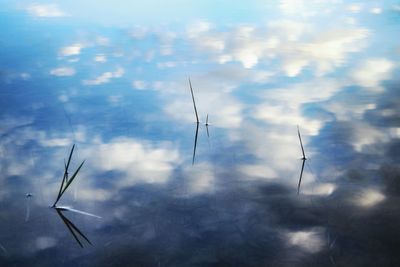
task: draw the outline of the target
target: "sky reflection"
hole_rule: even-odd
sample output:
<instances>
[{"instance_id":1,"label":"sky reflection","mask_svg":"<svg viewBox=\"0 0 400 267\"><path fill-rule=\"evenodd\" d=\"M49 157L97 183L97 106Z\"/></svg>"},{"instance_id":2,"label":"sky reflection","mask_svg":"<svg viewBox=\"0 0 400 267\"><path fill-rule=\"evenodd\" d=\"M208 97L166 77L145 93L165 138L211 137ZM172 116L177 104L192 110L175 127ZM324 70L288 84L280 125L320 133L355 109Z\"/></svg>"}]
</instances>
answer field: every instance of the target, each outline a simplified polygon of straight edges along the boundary
<instances>
[{"instance_id":1,"label":"sky reflection","mask_svg":"<svg viewBox=\"0 0 400 267\"><path fill-rule=\"evenodd\" d=\"M95 1L21 1L0 1L0 112L0 265L9 266L164 266L394 266L400 265L397 250L399 244L399 147L400 141L398 64L400 55L399 32L400 7L396 1L367 2L323 1L254 1L244 4L234 4L223 1L206 1L190 4L176 0L161 8L159 1L135 3L119 0L107 3ZM77 178L60 201L60 205L98 215L101 219L70 213L66 217L88 237L93 245L82 249L54 211L49 207L56 197L64 170L64 160L73 144L76 148L71 164L73 170L86 160ZM300 129L306 157L299 196L297 190L303 156L297 133L297 125ZM198 125L191 97L188 77L192 84L198 115ZM195 160L192 155L197 138Z\"/></svg>"}]
</instances>

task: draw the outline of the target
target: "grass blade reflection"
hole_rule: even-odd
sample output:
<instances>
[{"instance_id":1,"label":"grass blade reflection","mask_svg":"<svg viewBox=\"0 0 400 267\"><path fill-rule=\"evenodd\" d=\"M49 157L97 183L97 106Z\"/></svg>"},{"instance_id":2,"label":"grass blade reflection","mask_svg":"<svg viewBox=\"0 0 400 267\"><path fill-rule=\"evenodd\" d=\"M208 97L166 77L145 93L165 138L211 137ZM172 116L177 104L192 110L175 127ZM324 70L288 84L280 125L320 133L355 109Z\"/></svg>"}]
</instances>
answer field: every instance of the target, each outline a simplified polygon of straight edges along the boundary
<instances>
[{"instance_id":1,"label":"grass blade reflection","mask_svg":"<svg viewBox=\"0 0 400 267\"><path fill-rule=\"evenodd\" d=\"M302 165L299 179L297 191L297 194L299 194L300 190L301 182L303 174L305 164L305 160L303 160L302 163Z\"/></svg>"},{"instance_id":2,"label":"grass blade reflection","mask_svg":"<svg viewBox=\"0 0 400 267\"><path fill-rule=\"evenodd\" d=\"M62 213L62 209L58 208L55 208L56 211L58 215L59 215L63 222L67 227L67 228L70 232L76 241L79 245L79 246L83 248L83 244L82 243L79 239L78 236L79 236L88 242L91 246L92 244L88 238Z\"/></svg>"},{"instance_id":3,"label":"grass blade reflection","mask_svg":"<svg viewBox=\"0 0 400 267\"><path fill-rule=\"evenodd\" d=\"M298 134L299 139L302 152L302 156L304 156L300 159L302 160L302 165L299 179L298 183L297 192L298 195L300 192L300 188L303 174L304 170L305 162L307 160L304 149L303 145L299 128L299 126L297 126Z\"/></svg>"},{"instance_id":4,"label":"grass blade reflection","mask_svg":"<svg viewBox=\"0 0 400 267\"><path fill-rule=\"evenodd\" d=\"M196 127L195 136L193 149L192 164L193 165L194 165L196 152L197 144L198 137L199 123L196 123Z\"/></svg>"}]
</instances>

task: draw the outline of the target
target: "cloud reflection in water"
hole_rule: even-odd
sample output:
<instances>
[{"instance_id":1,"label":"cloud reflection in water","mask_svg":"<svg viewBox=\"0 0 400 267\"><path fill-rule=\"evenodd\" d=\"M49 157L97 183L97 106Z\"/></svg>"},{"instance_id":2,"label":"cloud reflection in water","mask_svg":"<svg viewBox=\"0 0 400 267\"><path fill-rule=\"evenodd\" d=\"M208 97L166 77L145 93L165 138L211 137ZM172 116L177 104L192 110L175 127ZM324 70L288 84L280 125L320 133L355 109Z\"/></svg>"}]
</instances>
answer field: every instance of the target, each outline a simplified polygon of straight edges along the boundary
<instances>
[{"instance_id":1,"label":"cloud reflection in water","mask_svg":"<svg viewBox=\"0 0 400 267\"><path fill-rule=\"evenodd\" d=\"M23 19L14 19L21 11L12 9L3 20L14 26L12 34L4 27L0 67L1 98L0 139L0 230L0 264L6 266L55 266L61 259L64 266L197 266L330 266L399 266L398 248L399 232L399 136L398 52L398 26L390 0L379 5L318 1L306 5L300 1L281 1L277 4L257 6L264 17L251 19L243 15L225 24L226 16L216 21L213 16L176 23L157 25L131 23L121 28L100 18L84 18L71 3L54 6L26 5ZM95 245L87 250L78 250L63 226L46 210L57 191L65 152L74 142L79 145L78 158L87 160L78 180L66 198L78 210L88 210L104 218L97 222L70 214ZM194 85L199 121L196 163L192 167L193 145L193 108L187 84L188 75ZM300 194L296 194L302 155L295 125L300 126L307 157L302 178ZM25 222L25 194L32 191L29 221ZM208 115L213 119L212 132L203 126ZM100 14L106 7L97 2ZM92 21L107 23L108 27L100 26ZM25 41L28 31L32 42ZM252 2L247 8L255 10Z\"/></svg>"}]
</instances>

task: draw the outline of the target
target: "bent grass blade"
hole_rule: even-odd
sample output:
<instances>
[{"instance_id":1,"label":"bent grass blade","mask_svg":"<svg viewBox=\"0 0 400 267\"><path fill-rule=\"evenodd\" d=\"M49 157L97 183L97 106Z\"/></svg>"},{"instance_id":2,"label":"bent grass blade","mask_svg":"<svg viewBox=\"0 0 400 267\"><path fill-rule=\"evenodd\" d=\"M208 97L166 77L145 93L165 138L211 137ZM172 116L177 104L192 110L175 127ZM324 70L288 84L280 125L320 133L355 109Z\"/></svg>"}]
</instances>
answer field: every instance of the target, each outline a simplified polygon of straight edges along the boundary
<instances>
[{"instance_id":1,"label":"bent grass blade","mask_svg":"<svg viewBox=\"0 0 400 267\"><path fill-rule=\"evenodd\" d=\"M56 209L62 211L68 211L81 214L84 215L85 215L98 218L102 219L101 218L103 217L94 214L79 210L75 209L71 208L73 207L63 206L57 206Z\"/></svg>"}]
</instances>

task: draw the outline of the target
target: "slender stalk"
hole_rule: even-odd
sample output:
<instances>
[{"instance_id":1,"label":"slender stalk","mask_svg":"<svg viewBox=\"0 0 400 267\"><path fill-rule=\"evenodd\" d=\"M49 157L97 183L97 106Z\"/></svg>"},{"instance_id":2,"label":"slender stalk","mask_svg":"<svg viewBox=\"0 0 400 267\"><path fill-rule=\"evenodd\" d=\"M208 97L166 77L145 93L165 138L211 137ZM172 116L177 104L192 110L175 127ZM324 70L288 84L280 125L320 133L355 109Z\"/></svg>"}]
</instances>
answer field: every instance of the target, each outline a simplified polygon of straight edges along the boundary
<instances>
[{"instance_id":1,"label":"slender stalk","mask_svg":"<svg viewBox=\"0 0 400 267\"><path fill-rule=\"evenodd\" d=\"M62 213L62 212L57 209L56 210L56 211L64 223L67 227L67 228L73 236L76 241L80 246L81 247L83 248L83 244L80 241L70 225L71 224L72 224Z\"/></svg>"},{"instance_id":2,"label":"slender stalk","mask_svg":"<svg viewBox=\"0 0 400 267\"><path fill-rule=\"evenodd\" d=\"M299 179L297 191L297 194L299 194L300 190L301 182L304 169L305 163L305 159L303 159L302 162L302 166Z\"/></svg>"},{"instance_id":3,"label":"slender stalk","mask_svg":"<svg viewBox=\"0 0 400 267\"><path fill-rule=\"evenodd\" d=\"M193 151L192 164L193 165L194 165L195 159L196 150L197 146L198 134L199 127L199 123L197 121L195 136Z\"/></svg>"},{"instance_id":4,"label":"slender stalk","mask_svg":"<svg viewBox=\"0 0 400 267\"><path fill-rule=\"evenodd\" d=\"M68 170L71 160L72 156L75 146L75 144L74 144L71 149L69 156L68 161L69 162L65 163L65 158L64 160L64 164L65 170L64 168L64 173L61 185L58 193L56 202L53 204L53 208L61 196L62 193L61 193L64 186L64 183L68 181Z\"/></svg>"},{"instance_id":5,"label":"slender stalk","mask_svg":"<svg viewBox=\"0 0 400 267\"><path fill-rule=\"evenodd\" d=\"M193 104L196 117L196 122L199 123L199 121L196 105L194 95L192 87L190 78L189 77L189 82L191 93Z\"/></svg>"},{"instance_id":6,"label":"slender stalk","mask_svg":"<svg viewBox=\"0 0 400 267\"><path fill-rule=\"evenodd\" d=\"M300 190L301 182L303 174L305 163L305 162L307 159L305 154L303 145L300 133L299 126L297 126L298 134L299 139L301 147L303 157L301 159L302 161L302 165L299 179L297 191L297 194L299 194Z\"/></svg>"},{"instance_id":7,"label":"slender stalk","mask_svg":"<svg viewBox=\"0 0 400 267\"><path fill-rule=\"evenodd\" d=\"M64 168L65 166L64 177L67 182L68 180L68 173L69 175L68 171L67 166L64 158Z\"/></svg>"},{"instance_id":8,"label":"slender stalk","mask_svg":"<svg viewBox=\"0 0 400 267\"><path fill-rule=\"evenodd\" d=\"M55 203L53 205L54 208L56 204L60 198L62 194L62 190L64 186L65 179L65 175L64 174L62 181L57 197Z\"/></svg>"},{"instance_id":9,"label":"slender stalk","mask_svg":"<svg viewBox=\"0 0 400 267\"><path fill-rule=\"evenodd\" d=\"M66 181L64 188L61 187L61 191L58 196L54 204L53 205L54 208L58 202L67 189L71 184L76 177L78 173L83 165L85 161L83 161L75 172L68 181L67 183ZM63 186L65 178L64 180L63 178L62 186Z\"/></svg>"},{"instance_id":10,"label":"slender stalk","mask_svg":"<svg viewBox=\"0 0 400 267\"><path fill-rule=\"evenodd\" d=\"M79 166L78 168L68 181L65 186L63 190L62 191L61 195L65 192L72 182L76 177L81 168L85 162L85 159Z\"/></svg>"},{"instance_id":11,"label":"slender stalk","mask_svg":"<svg viewBox=\"0 0 400 267\"><path fill-rule=\"evenodd\" d=\"M306 158L303 145L299 129L299 126L297 126L298 132L298 136L299 138L302 151L303 159L306 160Z\"/></svg>"},{"instance_id":12,"label":"slender stalk","mask_svg":"<svg viewBox=\"0 0 400 267\"><path fill-rule=\"evenodd\" d=\"M209 127L208 120L208 114L207 114L205 126L206 126L207 137L209 138L209 132L208 125Z\"/></svg>"}]
</instances>

